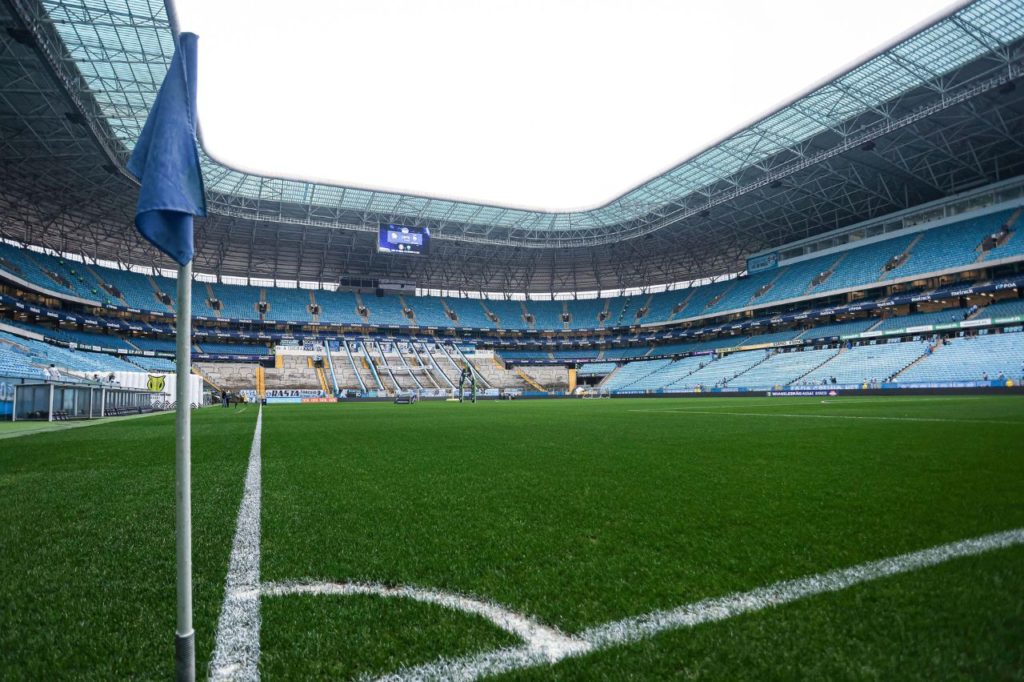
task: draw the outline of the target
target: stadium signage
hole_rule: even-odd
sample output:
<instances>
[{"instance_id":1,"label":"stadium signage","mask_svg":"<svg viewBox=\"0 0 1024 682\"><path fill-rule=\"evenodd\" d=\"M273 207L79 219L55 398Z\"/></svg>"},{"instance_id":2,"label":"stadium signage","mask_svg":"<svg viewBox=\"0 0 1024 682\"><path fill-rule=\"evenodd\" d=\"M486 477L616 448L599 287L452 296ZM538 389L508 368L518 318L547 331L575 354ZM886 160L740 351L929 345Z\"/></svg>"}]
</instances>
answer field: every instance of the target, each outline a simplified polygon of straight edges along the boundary
<instances>
[{"instance_id":1,"label":"stadium signage","mask_svg":"<svg viewBox=\"0 0 1024 682\"><path fill-rule=\"evenodd\" d=\"M777 267L779 262L778 252L773 252L752 257L747 259L747 273L752 274L768 270Z\"/></svg>"},{"instance_id":2,"label":"stadium signage","mask_svg":"<svg viewBox=\"0 0 1024 682\"><path fill-rule=\"evenodd\" d=\"M770 391L766 392L768 397L834 397L840 395L839 391L835 389L788 389L790 390Z\"/></svg>"}]
</instances>

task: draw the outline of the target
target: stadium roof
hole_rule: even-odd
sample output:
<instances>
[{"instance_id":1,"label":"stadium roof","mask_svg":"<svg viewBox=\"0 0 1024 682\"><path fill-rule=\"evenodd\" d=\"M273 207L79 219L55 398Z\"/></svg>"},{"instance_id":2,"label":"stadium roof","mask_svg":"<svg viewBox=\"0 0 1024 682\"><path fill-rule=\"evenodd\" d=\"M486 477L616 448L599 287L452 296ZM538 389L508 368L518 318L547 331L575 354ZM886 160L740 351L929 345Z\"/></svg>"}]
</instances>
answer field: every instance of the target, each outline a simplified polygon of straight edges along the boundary
<instances>
[{"instance_id":1,"label":"stadium roof","mask_svg":"<svg viewBox=\"0 0 1024 682\"><path fill-rule=\"evenodd\" d=\"M228 274L328 280L345 275L407 278L429 287L549 291L641 285L712 275L736 269L748 253L908 207L1024 171L1024 107L1013 83L1024 71L1024 0L980 0L965 6L604 207L570 214L526 211L255 176L226 167L203 156L211 217L199 228L197 268ZM57 241L97 257L124 257L133 251L159 261L123 228L130 215L132 191L122 169L168 64L174 40L163 2L140 0L0 0L0 19L4 24L0 118L4 126L2 171L7 218L2 233L26 241ZM430 226L435 239L435 254L423 259L374 256L372 233L381 221Z\"/></svg>"}]
</instances>

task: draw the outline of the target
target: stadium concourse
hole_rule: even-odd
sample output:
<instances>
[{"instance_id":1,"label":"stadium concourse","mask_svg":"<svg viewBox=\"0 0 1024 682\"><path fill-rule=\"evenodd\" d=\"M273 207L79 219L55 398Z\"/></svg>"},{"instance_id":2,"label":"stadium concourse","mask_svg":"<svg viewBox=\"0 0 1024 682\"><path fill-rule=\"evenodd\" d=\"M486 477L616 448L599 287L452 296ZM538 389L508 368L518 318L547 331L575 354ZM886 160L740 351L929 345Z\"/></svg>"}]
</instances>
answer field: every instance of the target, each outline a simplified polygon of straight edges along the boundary
<instances>
[{"instance_id":1,"label":"stadium concourse","mask_svg":"<svg viewBox=\"0 0 1024 682\"><path fill-rule=\"evenodd\" d=\"M1024 673L1024 214L1024 0L958 1L912 27L758 118L594 209L547 211L318 182L237 168L196 139L207 215L196 217L190 265L169 258L134 229L139 184L128 168L190 19L217 4L145 0L0 0L0 496L0 677L11 680L169 678L176 652L195 655L197 676L216 680L301 679L469 680L506 674L515 679L1021 679ZM292 64L363 107L349 64ZM213 30L199 42L199 101L205 81L218 46ZM276 34L302 33L318 22L288 6ZM694 87L678 125L719 105ZM391 135L359 130L397 167ZM593 95L598 107L631 91L624 81ZM260 98L276 75L233 83ZM670 111L653 91L630 108ZM683 63L664 82L691 88ZM719 48L699 68L728 68ZM290 131L267 129L253 138L267 144ZM331 136L352 133L341 110ZM254 20L263 3L235 3ZM188 381L190 400L171 400Z\"/></svg>"}]
</instances>

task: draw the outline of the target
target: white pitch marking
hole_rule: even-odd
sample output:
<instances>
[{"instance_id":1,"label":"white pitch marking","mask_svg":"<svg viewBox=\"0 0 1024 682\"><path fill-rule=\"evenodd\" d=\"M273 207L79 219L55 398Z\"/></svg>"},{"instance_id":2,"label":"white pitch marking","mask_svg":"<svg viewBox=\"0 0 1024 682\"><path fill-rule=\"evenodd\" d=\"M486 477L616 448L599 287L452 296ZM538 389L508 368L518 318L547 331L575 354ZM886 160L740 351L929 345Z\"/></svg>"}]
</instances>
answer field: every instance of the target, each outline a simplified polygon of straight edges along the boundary
<instances>
[{"instance_id":1,"label":"white pitch marking","mask_svg":"<svg viewBox=\"0 0 1024 682\"><path fill-rule=\"evenodd\" d=\"M481 616L500 628L521 638L530 654L553 662L570 655L584 653L590 649L589 643L566 635L556 629L541 624L523 615L516 613L496 604L452 593L406 586L387 586L375 583L293 582L263 583L262 592L263 596L312 595L333 595L337 596L368 595L389 598L403 598Z\"/></svg>"},{"instance_id":2,"label":"white pitch marking","mask_svg":"<svg viewBox=\"0 0 1024 682\"><path fill-rule=\"evenodd\" d=\"M995 424L1024 426L1024 422L1003 420L941 418L925 417L908 417L860 415L820 414L809 413L803 414L797 413L759 412L741 412L718 410L662 409L633 409L628 412L659 414L692 414L726 416L747 416L751 417L832 419L897 421L922 422L957 423L965 423L982 425Z\"/></svg>"},{"instance_id":3,"label":"white pitch marking","mask_svg":"<svg viewBox=\"0 0 1024 682\"><path fill-rule=\"evenodd\" d=\"M218 622L215 647L209 669L210 680L257 680L259 676L258 665L260 653L260 527L261 501L261 442L262 408L260 408L256 422L242 500L239 512L225 587L225 596Z\"/></svg>"},{"instance_id":4,"label":"white pitch marking","mask_svg":"<svg viewBox=\"0 0 1024 682\"><path fill-rule=\"evenodd\" d=\"M1024 544L1024 527L961 541L824 573L780 582L748 591L705 600L666 611L657 611L612 622L589 629L577 635L577 639L589 643L590 648L564 654L562 659L645 639L666 631L692 627L778 606L817 595L840 591L856 585L941 564L959 558L978 555L991 551ZM379 678L391 682L422 682L430 680L469 680L557 662L534 653L528 646L492 650L455 659L441 659L421 666L409 667Z\"/></svg>"}]
</instances>

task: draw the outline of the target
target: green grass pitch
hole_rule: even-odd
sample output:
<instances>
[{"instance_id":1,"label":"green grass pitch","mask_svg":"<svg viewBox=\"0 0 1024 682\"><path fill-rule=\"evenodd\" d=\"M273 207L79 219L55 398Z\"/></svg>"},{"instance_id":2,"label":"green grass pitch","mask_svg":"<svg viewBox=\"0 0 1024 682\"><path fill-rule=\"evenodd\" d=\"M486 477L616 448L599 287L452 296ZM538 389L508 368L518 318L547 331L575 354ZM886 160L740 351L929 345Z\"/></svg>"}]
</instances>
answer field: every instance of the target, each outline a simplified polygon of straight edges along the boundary
<instances>
[{"instance_id":1,"label":"green grass pitch","mask_svg":"<svg viewBox=\"0 0 1024 682\"><path fill-rule=\"evenodd\" d=\"M612 621L1024 525L1024 398L971 396L807 399L640 399L392 404L274 405L263 409L261 580L311 580L409 585L485 599L570 634ZM168 679L174 666L173 418L169 415L0 440L0 678ZM562 661L507 674L507 679L1024 679L1024 546L982 554ZM259 672L268 679L374 677L408 667L518 644L516 638L480 617L407 600L365 596L263 597ZM211 658L257 411L256 406L195 412L193 482L196 646L200 674Z\"/></svg>"}]
</instances>

